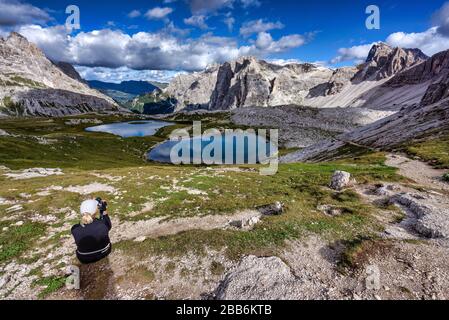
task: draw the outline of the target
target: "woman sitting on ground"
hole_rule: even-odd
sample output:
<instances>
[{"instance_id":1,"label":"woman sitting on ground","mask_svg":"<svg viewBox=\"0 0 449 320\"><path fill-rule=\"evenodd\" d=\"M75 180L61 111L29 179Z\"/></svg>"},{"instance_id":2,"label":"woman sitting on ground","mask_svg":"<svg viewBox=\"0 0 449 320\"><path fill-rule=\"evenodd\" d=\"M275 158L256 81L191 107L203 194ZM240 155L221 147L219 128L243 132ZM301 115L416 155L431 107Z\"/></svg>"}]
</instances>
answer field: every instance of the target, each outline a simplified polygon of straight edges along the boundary
<instances>
[{"instance_id":1,"label":"woman sitting on ground","mask_svg":"<svg viewBox=\"0 0 449 320\"><path fill-rule=\"evenodd\" d=\"M109 236L109 232L112 227L111 221L106 210L107 210L107 203L99 199L97 200L88 200L83 202L80 208L81 216L81 223L72 227L71 232L75 240L77 247L77 257L81 263L86 264L97 262L105 258L111 253L112 247Z\"/></svg>"}]
</instances>

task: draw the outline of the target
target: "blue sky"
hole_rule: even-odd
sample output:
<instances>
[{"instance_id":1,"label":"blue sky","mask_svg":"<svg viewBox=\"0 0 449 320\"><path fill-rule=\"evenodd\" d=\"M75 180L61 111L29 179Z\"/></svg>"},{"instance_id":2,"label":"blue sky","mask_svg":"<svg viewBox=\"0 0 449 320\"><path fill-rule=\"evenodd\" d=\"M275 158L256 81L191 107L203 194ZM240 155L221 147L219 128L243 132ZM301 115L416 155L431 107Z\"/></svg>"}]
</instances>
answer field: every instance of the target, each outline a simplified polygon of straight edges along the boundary
<instances>
[{"instance_id":1,"label":"blue sky","mask_svg":"<svg viewBox=\"0 0 449 320\"><path fill-rule=\"evenodd\" d=\"M374 42L385 41L394 46L417 47L429 55L449 48L449 34L446 30L446 23L449 27L449 4L438 0L418 1L306 0L300 1L272 0L178 0L122 1L0 0L0 35L6 36L9 31L18 31L42 48L49 57L55 60L64 60L75 64L84 77L118 82L133 78L168 81L176 72L201 70L211 63L219 63L245 55L253 55L274 61L291 60L318 62L331 67L350 65L361 62ZM65 10L70 3L80 7L81 29L69 34L63 26L67 17ZM380 8L381 30L368 30L365 25L367 5L376 5Z\"/></svg>"}]
</instances>

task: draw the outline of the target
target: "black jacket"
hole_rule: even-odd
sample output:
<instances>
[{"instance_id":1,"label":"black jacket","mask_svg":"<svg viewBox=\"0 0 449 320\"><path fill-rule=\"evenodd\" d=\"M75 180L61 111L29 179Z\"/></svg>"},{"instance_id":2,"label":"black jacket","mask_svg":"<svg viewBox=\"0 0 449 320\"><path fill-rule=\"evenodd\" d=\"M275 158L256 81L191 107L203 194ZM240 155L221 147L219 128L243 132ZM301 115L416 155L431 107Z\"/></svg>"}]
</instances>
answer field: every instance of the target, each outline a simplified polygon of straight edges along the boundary
<instances>
[{"instance_id":1,"label":"black jacket","mask_svg":"<svg viewBox=\"0 0 449 320\"><path fill-rule=\"evenodd\" d=\"M78 224L72 227L71 232L75 240L77 247L77 256L81 263L87 264L96 262L108 256L111 252L112 248L109 236L109 232L112 228L112 224L109 216L105 215L100 219L95 219L93 223L85 226Z\"/></svg>"}]
</instances>

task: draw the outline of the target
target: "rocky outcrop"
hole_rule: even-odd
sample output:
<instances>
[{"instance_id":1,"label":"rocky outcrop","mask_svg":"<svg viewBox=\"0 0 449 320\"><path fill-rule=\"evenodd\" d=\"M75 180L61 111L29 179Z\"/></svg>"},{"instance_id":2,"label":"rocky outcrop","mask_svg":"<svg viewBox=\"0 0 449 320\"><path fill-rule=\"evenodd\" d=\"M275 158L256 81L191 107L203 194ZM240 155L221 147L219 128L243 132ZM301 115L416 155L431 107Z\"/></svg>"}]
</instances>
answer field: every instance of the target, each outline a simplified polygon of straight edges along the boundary
<instances>
[{"instance_id":1,"label":"rocky outcrop","mask_svg":"<svg viewBox=\"0 0 449 320\"><path fill-rule=\"evenodd\" d=\"M419 195L404 193L395 196L392 200L393 203L396 203L403 207L409 213L413 215L416 220L414 224L414 227L417 232L422 235L429 238L449 238L449 212L447 209L441 208L441 201L438 199L434 199L431 197L423 197Z\"/></svg>"},{"instance_id":2,"label":"rocky outcrop","mask_svg":"<svg viewBox=\"0 0 449 320\"><path fill-rule=\"evenodd\" d=\"M333 74L332 70L315 66L311 64L291 64L284 66L275 65L264 61L260 61L252 57L245 57L231 63L226 63L220 67L217 76L217 82L211 96L209 106L209 110L225 110L249 107L267 107L292 104L297 105L301 105L312 89L323 83L329 81Z\"/></svg>"},{"instance_id":3,"label":"rocky outcrop","mask_svg":"<svg viewBox=\"0 0 449 320\"><path fill-rule=\"evenodd\" d=\"M375 44L370 51L365 64L361 66L361 69L353 79L357 81L377 81L388 78L397 74L402 71L426 61L428 58L423 52L418 49L411 49L393 48L386 44L381 42L382 43Z\"/></svg>"},{"instance_id":4,"label":"rocky outcrop","mask_svg":"<svg viewBox=\"0 0 449 320\"><path fill-rule=\"evenodd\" d=\"M0 39L0 114L18 116L57 116L93 112L124 112L113 100L97 91L90 88L82 81L80 76L72 66L66 63L54 63L47 59L41 50L22 36L14 32L6 39Z\"/></svg>"},{"instance_id":5,"label":"rocky outcrop","mask_svg":"<svg viewBox=\"0 0 449 320\"><path fill-rule=\"evenodd\" d=\"M295 276L287 265L279 257L260 258L253 256L249 256L242 259L239 264L235 269L228 273L224 280L217 289L214 295L217 300L291 300L300 299L301 295L299 286L300 282Z\"/></svg>"},{"instance_id":6,"label":"rocky outcrop","mask_svg":"<svg viewBox=\"0 0 449 320\"><path fill-rule=\"evenodd\" d=\"M77 81L82 83L87 84L87 80L86 82L77 71L70 63L62 62L58 62L52 61L62 72L71 78Z\"/></svg>"},{"instance_id":7,"label":"rocky outcrop","mask_svg":"<svg viewBox=\"0 0 449 320\"><path fill-rule=\"evenodd\" d=\"M174 111L179 111L183 109L194 108L200 108L207 109L216 84L219 67L217 64L209 67L203 72L179 75L173 79L169 85L163 92L172 99L177 101Z\"/></svg>"}]
</instances>

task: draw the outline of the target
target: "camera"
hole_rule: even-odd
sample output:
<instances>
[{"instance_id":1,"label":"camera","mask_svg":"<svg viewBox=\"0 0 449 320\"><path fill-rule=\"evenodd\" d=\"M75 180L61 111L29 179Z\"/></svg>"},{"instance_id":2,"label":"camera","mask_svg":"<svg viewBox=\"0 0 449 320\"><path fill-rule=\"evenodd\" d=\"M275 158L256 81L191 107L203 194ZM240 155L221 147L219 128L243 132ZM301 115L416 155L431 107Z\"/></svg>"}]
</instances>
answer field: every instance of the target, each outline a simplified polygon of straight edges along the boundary
<instances>
[{"instance_id":1,"label":"camera","mask_svg":"<svg viewBox=\"0 0 449 320\"><path fill-rule=\"evenodd\" d=\"M107 212L107 202L103 200L99 197L95 200L98 202L98 208L100 212L100 213L101 218L106 210Z\"/></svg>"}]
</instances>

